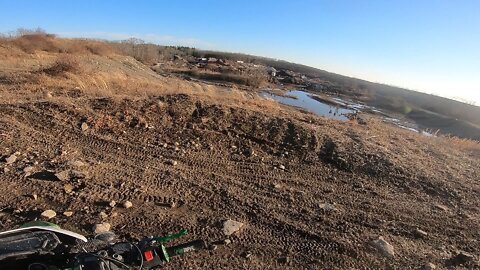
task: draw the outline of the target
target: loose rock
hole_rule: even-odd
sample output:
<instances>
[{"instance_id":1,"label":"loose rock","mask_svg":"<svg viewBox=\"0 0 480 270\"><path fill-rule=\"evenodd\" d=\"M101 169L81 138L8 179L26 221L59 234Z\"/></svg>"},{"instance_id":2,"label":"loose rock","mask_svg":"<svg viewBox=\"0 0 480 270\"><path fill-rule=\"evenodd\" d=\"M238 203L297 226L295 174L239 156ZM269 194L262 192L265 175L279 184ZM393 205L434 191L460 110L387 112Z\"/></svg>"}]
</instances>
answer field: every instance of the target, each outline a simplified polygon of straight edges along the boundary
<instances>
[{"instance_id":1,"label":"loose rock","mask_svg":"<svg viewBox=\"0 0 480 270\"><path fill-rule=\"evenodd\" d=\"M116 201L113 200L109 202L109 206L113 208L114 207L116 206Z\"/></svg>"},{"instance_id":2,"label":"loose rock","mask_svg":"<svg viewBox=\"0 0 480 270\"><path fill-rule=\"evenodd\" d=\"M223 233L227 236L229 236L239 231L244 225L243 223L228 219L230 220L225 221L223 225Z\"/></svg>"},{"instance_id":3,"label":"loose rock","mask_svg":"<svg viewBox=\"0 0 480 270\"><path fill-rule=\"evenodd\" d=\"M89 129L89 127L87 123L83 122L81 125L82 132L83 131L85 131Z\"/></svg>"},{"instance_id":4,"label":"loose rock","mask_svg":"<svg viewBox=\"0 0 480 270\"><path fill-rule=\"evenodd\" d=\"M223 241L224 245L228 245L231 244L232 241L230 239L226 239Z\"/></svg>"},{"instance_id":5,"label":"loose rock","mask_svg":"<svg viewBox=\"0 0 480 270\"><path fill-rule=\"evenodd\" d=\"M103 211L102 210L99 214L99 215L103 221L103 219L106 219L108 218L108 215Z\"/></svg>"},{"instance_id":6,"label":"loose rock","mask_svg":"<svg viewBox=\"0 0 480 270\"><path fill-rule=\"evenodd\" d=\"M33 171L34 167L32 166L28 166L24 168L23 171L25 173L31 173L29 172Z\"/></svg>"},{"instance_id":7,"label":"loose rock","mask_svg":"<svg viewBox=\"0 0 480 270\"><path fill-rule=\"evenodd\" d=\"M272 185L274 186L273 187L276 189L282 189L282 185L277 183Z\"/></svg>"},{"instance_id":8,"label":"loose rock","mask_svg":"<svg viewBox=\"0 0 480 270\"><path fill-rule=\"evenodd\" d=\"M320 203L319 206L320 209L326 211L335 211L336 209L336 208L334 204L326 203Z\"/></svg>"},{"instance_id":9,"label":"loose rock","mask_svg":"<svg viewBox=\"0 0 480 270\"><path fill-rule=\"evenodd\" d=\"M66 170L59 172L54 175L61 181L66 181L70 179L70 171Z\"/></svg>"},{"instance_id":10,"label":"loose rock","mask_svg":"<svg viewBox=\"0 0 480 270\"><path fill-rule=\"evenodd\" d=\"M447 212L449 209L447 206L439 204L436 204L435 207L440 210Z\"/></svg>"},{"instance_id":11,"label":"loose rock","mask_svg":"<svg viewBox=\"0 0 480 270\"><path fill-rule=\"evenodd\" d=\"M279 165L279 169L284 170L285 170L285 166L283 165Z\"/></svg>"},{"instance_id":12,"label":"loose rock","mask_svg":"<svg viewBox=\"0 0 480 270\"><path fill-rule=\"evenodd\" d=\"M133 206L132 202L128 201L126 201L123 203L123 207L127 209L132 207Z\"/></svg>"},{"instance_id":13,"label":"loose rock","mask_svg":"<svg viewBox=\"0 0 480 270\"><path fill-rule=\"evenodd\" d=\"M63 215L67 217L71 217L73 214L73 212L71 211L67 211L63 212Z\"/></svg>"},{"instance_id":14,"label":"loose rock","mask_svg":"<svg viewBox=\"0 0 480 270\"><path fill-rule=\"evenodd\" d=\"M370 242L371 246L372 246L383 255L390 258L394 257L394 248L391 244L384 240L384 238L380 236L377 240L373 240Z\"/></svg>"},{"instance_id":15,"label":"loose rock","mask_svg":"<svg viewBox=\"0 0 480 270\"><path fill-rule=\"evenodd\" d=\"M13 154L6 159L6 164L9 165L14 163L15 161L16 163L17 157L15 154Z\"/></svg>"},{"instance_id":16,"label":"loose rock","mask_svg":"<svg viewBox=\"0 0 480 270\"><path fill-rule=\"evenodd\" d=\"M72 192L74 188L71 184L65 184L64 187L64 191L68 194L72 193Z\"/></svg>"},{"instance_id":17,"label":"loose rock","mask_svg":"<svg viewBox=\"0 0 480 270\"><path fill-rule=\"evenodd\" d=\"M105 233L106 232L110 231L111 225L109 223L103 222L104 223L96 224L94 225L93 229L95 234Z\"/></svg>"},{"instance_id":18,"label":"loose rock","mask_svg":"<svg viewBox=\"0 0 480 270\"><path fill-rule=\"evenodd\" d=\"M52 210L45 210L45 211L41 213L41 216L47 219L50 219L55 217L56 216L56 212Z\"/></svg>"},{"instance_id":19,"label":"loose rock","mask_svg":"<svg viewBox=\"0 0 480 270\"><path fill-rule=\"evenodd\" d=\"M424 265L423 269L426 270L434 270L436 269L436 265L432 263L428 263Z\"/></svg>"},{"instance_id":20,"label":"loose rock","mask_svg":"<svg viewBox=\"0 0 480 270\"><path fill-rule=\"evenodd\" d=\"M170 165L175 166L177 165L177 161L173 160L168 160L167 159L166 164Z\"/></svg>"},{"instance_id":21,"label":"loose rock","mask_svg":"<svg viewBox=\"0 0 480 270\"><path fill-rule=\"evenodd\" d=\"M428 236L428 233L422 230L418 229L416 229L414 233L415 237L420 238L424 238Z\"/></svg>"},{"instance_id":22,"label":"loose rock","mask_svg":"<svg viewBox=\"0 0 480 270\"><path fill-rule=\"evenodd\" d=\"M33 194L32 197L35 201L36 200L38 199L38 195L37 194Z\"/></svg>"}]
</instances>

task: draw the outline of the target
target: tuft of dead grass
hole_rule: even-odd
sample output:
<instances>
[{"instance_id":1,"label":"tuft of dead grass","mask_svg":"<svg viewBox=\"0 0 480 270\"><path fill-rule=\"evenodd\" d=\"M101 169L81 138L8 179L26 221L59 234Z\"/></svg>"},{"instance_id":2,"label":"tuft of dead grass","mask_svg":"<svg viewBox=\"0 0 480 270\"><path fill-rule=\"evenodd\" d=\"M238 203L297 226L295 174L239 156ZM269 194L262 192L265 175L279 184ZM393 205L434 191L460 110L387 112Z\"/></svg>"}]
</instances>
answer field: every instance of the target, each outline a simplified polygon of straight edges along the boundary
<instances>
[{"instance_id":1,"label":"tuft of dead grass","mask_svg":"<svg viewBox=\"0 0 480 270\"><path fill-rule=\"evenodd\" d=\"M44 68L43 68L38 71L37 72L46 74L50 76L58 76L65 75L66 72L74 73L78 72L80 70L80 66L77 60L72 57L68 56L60 56L51 66Z\"/></svg>"}]
</instances>

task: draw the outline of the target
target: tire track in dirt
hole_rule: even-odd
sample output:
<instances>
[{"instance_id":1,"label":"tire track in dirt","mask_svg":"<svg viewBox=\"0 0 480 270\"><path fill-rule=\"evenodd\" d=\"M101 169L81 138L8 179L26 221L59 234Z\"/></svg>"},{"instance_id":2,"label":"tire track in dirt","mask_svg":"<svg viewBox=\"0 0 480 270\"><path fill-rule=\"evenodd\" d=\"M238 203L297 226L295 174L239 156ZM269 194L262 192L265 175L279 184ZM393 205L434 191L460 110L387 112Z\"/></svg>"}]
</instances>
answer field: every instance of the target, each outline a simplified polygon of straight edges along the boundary
<instances>
[{"instance_id":1,"label":"tire track in dirt","mask_svg":"<svg viewBox=\"0 0 480 270\"><path fill-rule=\"evenodd\" d=\"M212 260L205 260L201 255L193 254L172 263L167 269L186 268L199 265L205 269L234 268L318 269L415 268L422 259L420 248L434 252L431 246L445 245L444 234L449 235L449 244L473 250L479 246L467 240L479 238L475 230L465 231L465 225L476 229L479 225L470 220L459 223L454 206L444 214L448 219L440 222L435 219L442 213L434 209L434 200L418 191L419 187L407 174L397 173L386 156L380 163L395 176L344 170L333 164L326 164L322 159L320 148L325 144L323 137L299 127L291 121L267 120L255 114L247 116L241 115L242 111L230 110L228 116L214 115L206 122L197 117L209 116L209 112L199 112L199 116L195 116L191 108L182 108L194 104L198 110L201 106L187 99L186 103L166 104L175 108L156 111L149 104L133 101L120 105L113 101L92 103L80 111L69 105L57 105L49 103L0 106L2 116L0 129L15 135L15 139L3 140L0 145L31 154L29 148L41 153L28 160L21 158L17 170L0 176L0 199L3 206L22 205L28 212L0 217L3 228L25 220L31 212L37 214L46 207L53 208L60 212L68 209L77 212L72 218L57 217L56 221L70 227L74 225L86 233L90 232L91 224L101 221L100 212L105 212L115 231L122 235L138 237L148 228L149 233L161 235L176 232L182 227L191 230L190 240L196 237L212 240L222 240L226 237L221 232L222 222L229 218L245 222L246 226L242 233L230 237L234 244L211 252ZM53 182L19 178L20 170L34 160L40 160L37 169L50 169L55 172L74 169L67 162L78 159L88 164L79 170L85 177ZM126 109L139 110L132 115L140 117L156 128L150 129L125 122L122 117L114 118L114 131L94 125L82 132L79 125L84 121L125 113ZM365 242L380 232L384 233L399 249L400 256L393 261L380 259ZM429 231L428 242L414 239L412 232L418 227ZM128 209L107 206L112 199L120 205L125 200L133 201L135 207ZM76 194L67 194L63 188L64 184L72 184ZM357 168L371 166L370 161L360 159ZM335 210L322 210L321 204L333 204ZM36 202L30 198L32 193L41 194ZM174 160L179 163L174 166L167 164L166 160ZM289 257L290 265L277 259ZM246 251L254 255L249 260L244 257ZM418 247L410 253L404 246ZM255 154L248 155L246 149L255 150ZM360 153L368 152L365 146L361 146ZM350 154L341 149L339 156ZM449 192L441 192L444 196L451 196ZM286 170L278 169L281 164Z\"/></svg>"}]
</instances>

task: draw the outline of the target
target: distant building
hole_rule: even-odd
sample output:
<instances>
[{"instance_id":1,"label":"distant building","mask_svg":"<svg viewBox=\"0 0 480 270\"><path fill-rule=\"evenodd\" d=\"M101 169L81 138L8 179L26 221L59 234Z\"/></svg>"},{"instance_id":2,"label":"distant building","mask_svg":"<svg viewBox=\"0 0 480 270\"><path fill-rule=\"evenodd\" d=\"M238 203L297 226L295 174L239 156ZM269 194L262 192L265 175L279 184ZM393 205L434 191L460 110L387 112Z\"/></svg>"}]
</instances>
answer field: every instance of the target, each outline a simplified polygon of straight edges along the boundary
<instances>
[{"instance_id":1,"label":"distant building","mask_svg":"<svg viewBox=\"0 0 480 270\"><path fill-rule=\"evenodd\" d=\"M206 58L197 58L196 61L197 61L196 65L197 67L202 68L206 67L208 63L208 59Z\"/></svg>"},{"instance_id":2,"label":"distant building","mask_svg":"<svg viewBox=\"0 0 480 270\"><path fill-rule=\"evenodd\" d=\"M277 72L277 70L275 68L271 67L270 66L267 70L268 74L273 77L275 77Z\"/></svg>"}]
</instances>

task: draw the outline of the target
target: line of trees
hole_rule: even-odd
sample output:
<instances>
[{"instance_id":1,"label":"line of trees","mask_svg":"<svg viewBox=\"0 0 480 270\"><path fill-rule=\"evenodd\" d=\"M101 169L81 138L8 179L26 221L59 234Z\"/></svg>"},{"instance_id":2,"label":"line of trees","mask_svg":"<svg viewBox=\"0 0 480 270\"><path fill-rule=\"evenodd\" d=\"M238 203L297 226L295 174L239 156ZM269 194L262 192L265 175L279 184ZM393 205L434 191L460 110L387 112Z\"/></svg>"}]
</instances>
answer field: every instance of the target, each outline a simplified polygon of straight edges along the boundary
<instances>
[{"instance_id":1,"label":"line of trees","mask_svg":"<svg viewBox=\"0 0 480 270\"><path fill-rule=\"evenodd\" d=\"M110 44L124 54L129 55L133 57L137 60L150 65L158 62L163 61L173 60L175 56L187 57L194 56L195 48L186 47L182 46L165 46L147 43L143 40L136 38L132 38L116 42L109 42Z\"/></svg>"}]
</instances>

